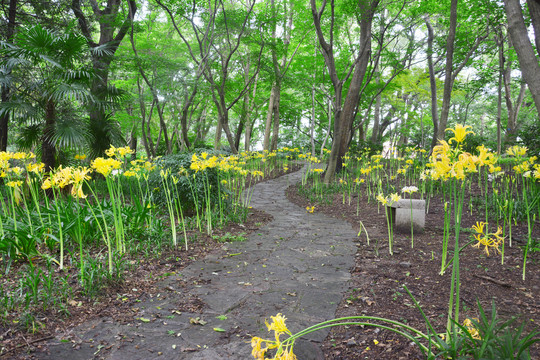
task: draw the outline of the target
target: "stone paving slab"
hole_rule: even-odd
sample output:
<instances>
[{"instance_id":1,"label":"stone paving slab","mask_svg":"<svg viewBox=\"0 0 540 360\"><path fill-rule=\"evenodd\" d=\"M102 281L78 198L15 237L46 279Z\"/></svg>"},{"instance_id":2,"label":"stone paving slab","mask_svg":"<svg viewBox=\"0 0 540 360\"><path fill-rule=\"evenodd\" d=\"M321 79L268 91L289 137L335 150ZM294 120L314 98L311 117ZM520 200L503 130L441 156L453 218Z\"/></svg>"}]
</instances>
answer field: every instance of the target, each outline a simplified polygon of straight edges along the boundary
<instances>
[{"instance_id":1,"label":"stone paving slab","mask_svg":"<svg viewBox=\"0 0 540 360\"><path fill-rule=\"evenodd\" d=\"M224 245L223 251L194 262L177 274L161 282L164 289L162 298L155 297L140 303L140 309L131 322L121 324L109 318L104 318L83 324L70 333L76 345L55 339L49 343L49 353L36 353L32 355L40 359L130 359L205 359L251 359L250 336L272 338L264 323L265 318L281 313L288 318L287 324L293 332L332 318L347 286L356 250L353 241L356 235L350 225L345 222L316 213L310 214L304 209L289 202L284 194L288 185L300 181L304 170L255 185L250 205L272 215L274 220L249 236L246 241ZM206 305L201 313L186 313L170 316L175 307L175 297L179 290L178 281L189 283L196 278L201 285L187 288L188 295L200 298ZM309 335L294 346L298 360L325 359L318 345L329 333L325 330ZM203 326L190 324L190 318L199 317L208 323ZM227 320L216 319L217 315L227 315ZM215 327L225 329L225 333L213 331ZM148 323L139 321L141 317L149 319Z\"/></svg>"}]
</instances>

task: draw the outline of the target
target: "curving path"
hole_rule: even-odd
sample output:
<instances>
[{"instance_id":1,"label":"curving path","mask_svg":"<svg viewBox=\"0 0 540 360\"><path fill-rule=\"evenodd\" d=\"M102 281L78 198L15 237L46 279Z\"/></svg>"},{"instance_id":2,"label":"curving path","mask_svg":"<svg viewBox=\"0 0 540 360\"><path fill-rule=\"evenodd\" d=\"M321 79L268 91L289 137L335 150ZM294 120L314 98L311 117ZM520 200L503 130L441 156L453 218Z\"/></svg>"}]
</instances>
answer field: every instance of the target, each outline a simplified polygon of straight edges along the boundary
<instances>
[{"instance_id":1,"label":"curving path","mask_svg":"<svg viewBox=\"0 0 540 360\"><path fill-rule=\"evenodd\" d=\"M162 282L163 293L140 303L132 321L121 323L108 318L102 318L78 327L69 335L77 341L68 343L56 339L48 344L48 353L35 353L31 356L41 359L198 359L202 360L251 359L250 336L272 338L274 334L268 332L264 323L265 318L281 313L288 318L287 325L293 332L334 317L335 311L347 287L356 248L353 242L356 234L346 222L315 213L311 214L286 200L285 191L289 184L300 181L304 169L300 171L255 185L251 205L274 216L273 221L250 235L247 241L227 244L221 252L212 254L202 260L194 262L177 274ZM325 359L317 345L328 333L321 331L296 344L295 351L299 360ZM178 312L179 302L187 298L199 298L205 303L201 313ZM189 323L196 317L208 323L204 325ZM226 319L217 319L218 315L226 315ZM213 328L220 328L227 331L219 332Z\"/></svg>"}]
</instances>

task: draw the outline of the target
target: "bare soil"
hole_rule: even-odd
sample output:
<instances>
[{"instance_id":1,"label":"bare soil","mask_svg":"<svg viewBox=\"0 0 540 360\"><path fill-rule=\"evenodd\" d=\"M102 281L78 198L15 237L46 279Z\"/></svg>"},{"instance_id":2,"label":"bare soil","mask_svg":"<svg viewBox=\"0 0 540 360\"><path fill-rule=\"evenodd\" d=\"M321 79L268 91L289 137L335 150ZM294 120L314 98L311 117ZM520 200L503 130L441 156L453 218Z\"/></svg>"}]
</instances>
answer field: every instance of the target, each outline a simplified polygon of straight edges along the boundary
<instances>
[{"instance_id":1,"label":"bare soil","mask_svg":"<svg viewBox=\"0 0 540 360\"><path fill-rule=\"evenodd\" d=\"M293 202L301 206L315 206L315 211L348 221L360 233L361 221L369 236L369 244L364 230L358 237L356 258L349 289L338 308L336 317L359 315L377 316L404 322L422 331L426 330L425 322L402 286L407 286L437 330L443 332L446 324L450 285L451 267L440 276L444 211L441 199L435 198L431 200L424 233L414 233L414 248L411 248L411 233L394 232L394 256L390 255L388 249L388 231L384 212L373 199L369 204L367 197L355 195L350 203L339 194L335 194L328 204L312 203L298 193L298 184L288 189L287 196ZM504 253L504 264L501 264L501 256L492 250L489 256L481 249L470 246L464 249L460 258L461 282L461 319L479 317L477 301L489 314L493 300L500 318L509 319L514 315L526 323L526 330L539 329L540 321L540 252L529 253L525 281L522 280L523 249L527 238L527 223L513 226L513 247L509 246L507 238ZM327 359L423 359L422 353L410 341L392 332L371 327L343 326L334 328L322 346ZM462 219L460 240L463 245L472 238L471 226L486 217L483 209L473 209L472 214L467 206ZM532 348L531 355L533 359L540 359L540 347L538 343ZM537 243L540 238L540 227L537 220L533 233ZM465 204L469 204L467 194ZM360 194L365 194L365 187ZM449 242L453 242L452 235Z\"/></svg>"}]
</instances>

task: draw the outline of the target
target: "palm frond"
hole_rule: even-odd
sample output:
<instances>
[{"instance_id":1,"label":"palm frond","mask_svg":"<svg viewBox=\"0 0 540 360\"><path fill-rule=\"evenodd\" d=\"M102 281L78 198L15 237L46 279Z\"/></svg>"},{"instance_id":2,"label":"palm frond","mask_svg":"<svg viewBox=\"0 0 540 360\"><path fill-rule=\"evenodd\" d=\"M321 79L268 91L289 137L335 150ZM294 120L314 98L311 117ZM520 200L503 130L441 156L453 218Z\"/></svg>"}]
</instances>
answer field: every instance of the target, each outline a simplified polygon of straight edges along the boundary
<instances>
[{"instance_id":1,"label":"palm frond","mask_svg":"<svg viewBox=\"0 0 540 360\"><path fill-rule=\"evenodd\" d=\"M29 122L34 123L41 118L42 114L41 108L29 102L18 99L13 99L8 102L0 102L0 116L1 116L7 113L12 113L16 117L17 117L20 123L27 123Z\"/></svg>"},{"instance_id":2,"label":"palm frond","mask_svg":"<svg viewBox=\"0 0 540 360\"><path fill-rule=\"evenodd\" d=\"M48 30L44 28L40 25L36 25L31 27L26 31L19 32L17 38L19 45L27 49L33 49L34 51L43 53L48 52L54 42L55 38L53 32Z\"/></svg>"},{"instance_id":3,"label":"palm frond","mask_svg":"<svg viewBox=\"0 0 540 360\"><path fill-rule=\"evenodd\" d=\"M117 146L122 146L126 143L121 130L120 124L112 118L113 117L109 114L102 118L102 119L91 121L89 128L91 134L89 154L91 158L102 156L111 144Z\"/></svg>"},{"instance_id":4,"label":"palm frond","mask_svg":"<svg viewBox=\"0 0 540 360\"><path fill-rule=\"evenodd\" d=\"M70 117L65 117L57 120L52 131L48 132L45 136L46 140L54 144L58 149L67 148L75 148L79 149L84 147L89 142L87 141L91 138L87 124L83 121Z\"/></svg>"},{"instance_id":5,"label":"palm frond","mask_svg":"<svg viewBox=\"0 0 540 360\"><path fill-rule=\"evenodd\" d=\"M20 149L26 151L31 150L39 145L41 139L42 131L42 124L33 124L28 126L24 127L19 130L19 135L16 141L17 144Z\"/></svg>"},{"instance_id":6,"label":"palm frond","mask_svg":"<svg viewBox=\"0 0 540 360\"><path fill-rule=\"evenodd\" d=\"M95 47L92 47L90 50L91 54L98 57L107 56L112 56L114 55L114 51L111 43L106 43Z\"/></svg>"},{"instance_id":7,"label":"palm frond","mask_svg":"<svg viewBox=\"0 0 540 360\"><path fill-rule=\"evenodd\" d=\"M63 100L78 100L84 102L91 102L92 96L88 88L80 84L74 83L72 84L64 83L59 84L51 91L50 98L56 102Z\"/></svg>"},{"instance_id":8,"label":"palm frond","mask_svg":"<svg viewBox=\"0 0 540 360\"><path fill-rule=\"evenodd\" d=\"M79 81L89 81L92 77L93 75L91 71L83 70L82 69L74 70L68 69L63 75L63 79L68 82Z\"/></svg>"}]
</instances>

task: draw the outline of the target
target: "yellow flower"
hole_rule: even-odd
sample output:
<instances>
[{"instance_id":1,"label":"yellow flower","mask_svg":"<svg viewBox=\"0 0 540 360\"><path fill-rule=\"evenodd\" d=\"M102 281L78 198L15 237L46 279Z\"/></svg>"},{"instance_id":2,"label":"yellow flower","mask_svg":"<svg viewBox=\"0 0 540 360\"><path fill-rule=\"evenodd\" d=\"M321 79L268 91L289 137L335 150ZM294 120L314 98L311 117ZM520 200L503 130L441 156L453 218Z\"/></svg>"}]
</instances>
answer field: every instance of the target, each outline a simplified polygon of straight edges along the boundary
<instances>
[{"instance_id":1,"label":"yellow flower","mask_svg":"<svg viewBox=\"0 0 540 360\"><path fill-rule=\"evenodd\" d=\"M473 225L472 228L479 234L483 234L484 232L484 226L487 224L484 222L476 222L476 225Z\"/></svg>"},{"instance_id":2,"label":"yellow flower","mask_svg":"<svg viewBox=\"0 0 540 360\"><path fill-rule=\"evenodd\" d=\"M44 190L46 190L52 187L52 184L50 178L48 178L44 180L41 187Z\"/></svg>"},{"instance_id":3,"label":"yellow flower","mask_svg":"<svg viewBox=\"0 0 540 360\"><path fill-rule=\"evenodd\" d=\"M380 195L377 195L376 199L383 205L387 205L388 204L388 200L384 196L383 194L378 194Z\"/></svg>"},{"instance_id":4,"label":"yellow flower","mask_svg":"<svg viewBox=\"0 0 540 360\"><path fill-rule=\"evenodd\" d=\"M467 318L463 321L463 325L467 328L467 330L473 339L481 340L481 337L478 330L474 325L471 319ZM477 321L478 321L478 319L474 319Z\"/></svg>"},{"instance_id":5,"label":"yellow flower","mask_svg":"<svg viewBox=\"0 0 540 360\"><path fill-rule=\"evenodd\" d=\"M44 164L42 163L37 164L35 163L30 163L26 166L27 172L32 173L39 174L44 172Z\"/></svg>"},{"instance_id":6,"label":"yellow flower","mask_svg":"<svg viewBox=\"0 0 540 360\"><path fill-rule=\"evenodd\" d=\"M401 198L398 193L393 193L391 194L390 195L390 200L392 203L397 202L400 200L401 200Z\"/></svg>"},{"instance_id":7,"label":"yellow flower","mask_svg":"<svg viewBox=\"0 0 540 360\"><path fill-rule=\"evenodd\" d=\"M310 206L312 207L307 206L306 209L307 212L312 213L314 212L315 208L315 206Z\"/></svg>"},{"instance_id":8,"label":"yellow flower","mask_svg":"<svg viewBox=\"0 0 540 360\"><path fill-rule=\"evenodd\" d=\"M87 156L86 155L82 155L76 154L74 158L76 159L74 160L85 160Z\"/></svg>"},{"instance_id":9,"label":"yellow flower","mask_svg":"<svg viewBox=\"0 0 540 360\"><path fill-rule=\"evenodd\" d=\"M11 181L7 183L6 182L6 186L14 188L18 188L18 187L22 186L22 181L18 180L20 181Z\"/></svg>"},{"instance_id":10,"label":"yellow flower","mask_svg":"<svg viewBox=\"0 0 540 360\"><path fill-rule=\"evenodd\" d=\"M509 147L506 152L508 155L517 157L521 157L525 156L528 149L527 147L515 145L516 146Z\"/></svg>"},{"instance_id":11,"label":"yellow flower","mask_svg":"<svg viewBox=\"0 0 540 360\"><path fill-rule=\"evenodd\" d=\"M499 226L496 232L492 233L484 234L484 226L487 223L482 222L478 222L473 228L478 234L473 237L479 242L472 246L478 248L482 245L488 257L489 255L489 248L494 248L498 252L500 252L499 247L504 241L504 237L501 236L502 232L502 228Z\"/></svg>"},{"instance_id":12,"label":"yellow flower","mask_svg":"<svg viewBox=\"0 0 540 360\"><path fill-rule=\"evenodd\" d=\"M268 331L275 331L275 332L280 334L285 333L290 334L290 332L286 326L285 324L286 318L280 313L279 313L275 316L271 316L272 322L270 325L266 320L265 323L268 329Z\"/></svg>"},{"instance_id":13,"label":"yellow flower","mask_svg":"<svg viewBox=\"0 0 540 360\"><path fill-rule=\"evenodd\" d=\"M106 177L108 177L112 171L114 169L118 169L120 168L122 163L120 161L110 158L106 159L99 157L94 160L91 165L96 171Z\"/></svg>"},{"instance_id":14,"label":"yellow flower","mask_svg":"<svg viewBox=\"0 0 540 360\"><path fill-rule=\"evenodd\" d=\"M260 360L264 360L265 356L266 353L268 349L267 347L263 348L262 347L262 343L266 341L259 337L253 337L251 341L252 351L252 355L255 359Z\"/></svg>"},{"instance_id":15,"label":"yellow flower","mask_svg":"<svg viewBox=\"0 0 540 360\"><path fill-rule=\"evenodd\" d=\"M472 128L471 126L467 125L464 126L460 124L456 124L455 128L453 129L449 128L444 131L451 131L454 133L454 137L453 137L447 142L451 145L452 141L456 141L458 144L462 143L465 139L466 135L470 133L474 134L474 132L472 131L468 131L467 128Z\"/></svg>"}]
</instances>

